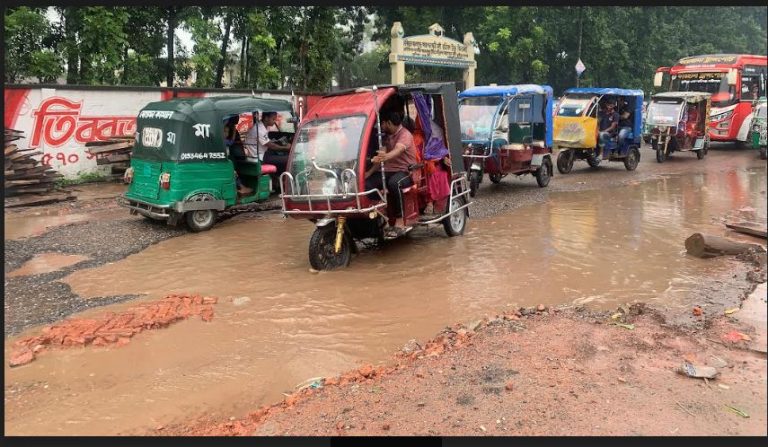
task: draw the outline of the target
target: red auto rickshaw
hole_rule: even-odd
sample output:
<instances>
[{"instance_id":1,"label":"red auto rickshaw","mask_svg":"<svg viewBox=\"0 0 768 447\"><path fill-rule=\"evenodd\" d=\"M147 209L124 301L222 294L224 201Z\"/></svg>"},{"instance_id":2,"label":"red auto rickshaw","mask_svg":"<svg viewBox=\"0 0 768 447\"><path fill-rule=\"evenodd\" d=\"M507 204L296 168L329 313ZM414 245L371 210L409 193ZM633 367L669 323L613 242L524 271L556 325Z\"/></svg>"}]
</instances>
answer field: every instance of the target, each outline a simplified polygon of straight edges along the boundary
<instances>
[{"instance_id":1,"label":"red auto rickshaw","mask_svg":"<svg viewBox=\"0 0 768 447\"><path fill-rule=\"evenodd\" d=\"M349 265L352 252L357 252L356 241L371 239L379 243L406 234L416 226L442 224L449 237L463 234L468 216L469 190L463 168L460 129L455 85L451 83L422 84L356 88L323 96L303 118L293 143L287 169L280 177L282 209L285 216L311 220L317 226L309 242L309 258L311 266L317 270L328 270ZM409 174L399 185L398 191L365 188L365 175L382 143L380 113L398 112L403 118L403 125L413 132L418 161L408 167ZM401 200L392 200L392 194L400 194ZM394 236L389 230L397 228Z\"/></svg>"}]
</instances>

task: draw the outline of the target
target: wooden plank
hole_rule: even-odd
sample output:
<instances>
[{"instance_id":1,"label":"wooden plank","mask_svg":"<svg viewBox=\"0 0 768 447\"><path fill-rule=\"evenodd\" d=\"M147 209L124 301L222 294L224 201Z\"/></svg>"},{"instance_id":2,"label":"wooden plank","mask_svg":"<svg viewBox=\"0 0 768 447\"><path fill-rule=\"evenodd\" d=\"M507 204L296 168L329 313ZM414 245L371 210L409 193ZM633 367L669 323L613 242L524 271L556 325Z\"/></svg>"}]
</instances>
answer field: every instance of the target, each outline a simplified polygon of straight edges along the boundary
<instances>
[{"instance_id":1,"label":"wooden plank","mask_svg":"<svg viewBox=\"0 0 768 447\"><path fill-rule=\"evenodd\" d=\"M86 149L92 154L97 154L119 150L130 149L133 147L133 142L122 142L103 146L93 146Z\"/></svg>"},{"instance_id":2,"label":"wooden plank","mask_svg":"<svg viewBox=\"0 0 768 447\"><path fill-rule=\"evenodd\" d=\"M9 158L9 159L14 161L25 157L31 157L37 155L42 155L43 153L44 152L39 151L28 153L24 153L21 151L17 151L17 152L7 157Z\"/></svg>"},{"instance_id":3,"label":"wooden plank","mask_svg":"<svg viewBox=\"0 0 768 447\"><path fill-rule=\"evenodd\" d=\"M5 146L4 153L5 156L7 156L17 151L18 150L17 145L13 144L11 145L9 145Z\"/></svg>"},{"instance_id":4,"label":"wooden plank","mask_svg":"<svg viewBox=\"0 0 768 447\"><path fill-rule=\"evenodd\" d=\"M7 208L25 206L31 206L49 204L69 200L74 200L76 197L67 193L54 193L56 194L40 195L31 195L20 197L15 197L10 199L6 199L5 206Z\"/></svg>"},{"instance_id":5,"label":"wooden plank","mask_svg":"<svg viewBox=\"0 0 768 447\"><path fill-rule=\"evenodd\" d=\"M10 185L12 186L15 185L25 185L36 184L40 183L40 179L32 179L30 180L6 180L5 183L7 188L9 184Z\"/></svg>"},{"instance_id":6,"label":"wooden plank","mask_svg":"<svg viewBox=\"0 0 768 447\"><path fill-rule=\"evenodd\" d=\"M764 239L768 239L768 229L765 225L761 225L757 223L751 222L735 222L731 223L726 223L725 226L737 232L753 236Z\"/></svg>"}]
</instances>

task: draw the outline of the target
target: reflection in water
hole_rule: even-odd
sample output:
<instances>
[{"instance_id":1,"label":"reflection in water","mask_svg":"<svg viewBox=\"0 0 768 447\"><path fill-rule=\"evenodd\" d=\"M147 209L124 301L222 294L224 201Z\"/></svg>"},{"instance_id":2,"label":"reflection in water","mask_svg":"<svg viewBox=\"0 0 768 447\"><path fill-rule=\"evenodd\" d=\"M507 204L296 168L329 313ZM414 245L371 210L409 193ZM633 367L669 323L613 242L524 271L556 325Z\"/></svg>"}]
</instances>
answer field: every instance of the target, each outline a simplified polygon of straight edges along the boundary
<instances>
[{"instance_id":1,"label":"reflection in water","mask_svg":"<svg viewBox=\"0 0 768 447\"><path fill-rule=\"evenodd\" d=\"M182 291L220 296L212 323L189 321L149 334L140 334L125 348L106 350L90 349L49 353L20 370L5 370L11 380L46 381L55 389L72 390L33 400L5 418L14 433L77 434L109 434L215 408L235 413L283 398L281 393L310 377L332 375L360 363L381 361L410 338L424 339L455 321L468 321L508 307L585 302L604 309L635 300L658 301L670 306L684 291L696 287L696 279L722 268L725 260L700 260L685 256L683 242L694 230L723 234L724 228L712 219L732 210L731 182L717 185L713 177L691 176L629 186L571 193L550 193L548 203L522 207L507 215L472 221L464 237L446 238L440 228L418 231L379 250L364 250L345 271L310 273L307 258L307 245L312 229L311 223L273 216L249 221L228 220L212 231L166 240L114 264L76 272L65 279L76 294L86 297L145 292L151 298ZM759 188L767 180L764 169L746 177L742 187ZM106 415L113 417L109 424L95 424ZM751 204L765 216L765 205Z\"/></svg>"}]
</instances>

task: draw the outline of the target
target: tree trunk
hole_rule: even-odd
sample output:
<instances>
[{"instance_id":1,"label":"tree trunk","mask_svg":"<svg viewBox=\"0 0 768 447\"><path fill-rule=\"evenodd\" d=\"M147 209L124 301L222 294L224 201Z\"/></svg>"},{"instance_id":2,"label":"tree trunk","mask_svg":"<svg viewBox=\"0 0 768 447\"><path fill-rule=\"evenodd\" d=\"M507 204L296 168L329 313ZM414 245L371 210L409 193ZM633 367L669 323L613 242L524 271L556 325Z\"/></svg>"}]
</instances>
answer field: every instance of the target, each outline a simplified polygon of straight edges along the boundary
<instances>
[{"instance_id":1,"label":"tree trunk","mask_svg":"<svg viewBox=\"0 0 768 447\"><path fill-rule=\"evenodd\" d=\"M688 254L701 258L709 258L724 255L735 255L743 253L753 248L762 249L761 245L743 243L732 241L718 236L706 235L699 233L695 233L686 239L685 244Z\"/></svg>"},{"instance_id":2,"label":"tree trunk","mask_svg":"<svg viewBox=\"0 0 768 447\"><path fill-rule=\"evenodd\" d=\"M225 30L221 46L220 58L218 64L216 73L215 84L214 83L215 88L222 88L222 83L223 73L226 65L227 53L228 46L233 17L231 14L227 14L225 20Z\"/></svg>"},{"instance_id":3,"label":"tree trunk","mask_svg":"<svg viewBox=\"0 0 768 447\"><path fill-rule=\"evenodd\" d=\"M243 82L245 79L245 74L246 52L245 54L247 36L244 36L241 42L240 63L240 74L239 83L241 87L245 85Z\"/></svg>"},{"instance_id":4,"label":"tree trunk","mask_svg":"<svg viewBox=\"0 0 768 447\"><path fill-rule=\"evenodd\" d=\"M67 68L67 84L79 84L79 54L77 49L78 47L76 40L76 21L75 16L76 12L74 7L66 7L63 12L64 19L66 48Z\"/></svg>"},{"instance_id":5,"label":"tree trunk","mask_svg":"<svg viewBox=\"0 0 768 447\"><path fill-rule=\"evenodd\" d=\"M169 7L167 11L168 13L167 42L167 54L166 77L166 84L168 88L174 87L175 70L174 67L174 44L175 30L177 26L177 11L175 7Z\"/></svg>"}]
</instances>

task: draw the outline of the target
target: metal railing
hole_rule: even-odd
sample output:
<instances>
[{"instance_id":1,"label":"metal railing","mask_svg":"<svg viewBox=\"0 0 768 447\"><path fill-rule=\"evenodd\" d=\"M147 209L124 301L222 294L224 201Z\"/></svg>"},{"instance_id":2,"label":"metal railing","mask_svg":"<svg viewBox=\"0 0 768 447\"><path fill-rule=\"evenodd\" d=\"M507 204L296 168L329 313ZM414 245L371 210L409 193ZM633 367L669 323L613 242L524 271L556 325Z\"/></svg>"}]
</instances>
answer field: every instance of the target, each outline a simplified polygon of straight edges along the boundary
<instances>
[{"instance_id":1,"label":"metal railing","mask_svg":"<svg viewBox=\"0 0 768 447\"><path fill-rule=\"evenodd\" d=\"M454 180L453 179L450 186L451 192L448 203L449 207L448 212L434 219L419 222L418 225L427 225L439 222L457 212L469 207L469 206L475 202L468 202L465 204L454 209L453 206L453 199L468 195L470 192L467 186L467 180L466 175L462 175ZM457 183L461 183L461 192L459 192L459 188L456 187ZM455 195L454 192L457 192Z\"/></svg>"},{"instance_id":2,"label":"metal railing","mask_svg":"<svg viewBox=\"0 0 768 447\"><path fill-rule=\"evenodd\" d=\"M316 214L320 213L331 214L347 214L368 213L372 211L378 211L388 205L381 191L376 188L358 193L356 172L349 168L343 170L340 177L332 170L320 168L313 162L316 168L323 172L330 172L338 185L339 181L344 192L331 194L312 194L309 188L309 182L305 180L307 194L295 193L301 190L298 181L301 175L308 177L310 170L301 171L295 178L287 171L282 173L279 178L282 209L283 214ZM354 199L356 206L343 209L332 209L331 200L346 200ZM363 208L360 197L375 193L381 202ZM306 202L309 210L288 209L287 200ZM313 201L324 201L327 209L316 209L313 205ZM290 193L286 194L285 187L286 180L290 187ZM353 189L350 191L350 184Z\"/></svg>"}]
</instances>

